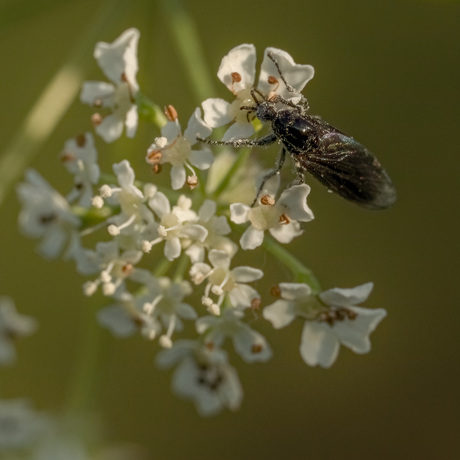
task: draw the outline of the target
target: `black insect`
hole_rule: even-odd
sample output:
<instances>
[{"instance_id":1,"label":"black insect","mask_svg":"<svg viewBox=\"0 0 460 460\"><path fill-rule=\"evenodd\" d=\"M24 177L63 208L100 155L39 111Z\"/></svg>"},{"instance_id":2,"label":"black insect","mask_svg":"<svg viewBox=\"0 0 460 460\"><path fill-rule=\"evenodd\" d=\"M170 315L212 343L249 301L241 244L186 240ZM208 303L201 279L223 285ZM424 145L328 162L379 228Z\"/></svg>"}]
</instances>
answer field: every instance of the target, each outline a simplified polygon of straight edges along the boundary
<instances>
[{"instance_id":1,"label":"black insect","mask_svg":"<svg viewBox=\"0 0 460 460\"><path fill-rule=\"evenodd\" d=\"M276 142L282 144L282 149L276 168L265 176L259 189L254 204L261 192L266 181L271 177L279 173L285 161L287 151L293 158L299 181L305 182L307 172L314 176L330 190L355 203L372 210L386 209L396 201L396 192L391 180L376 157L362 145L324 121L320 117L306 114L309 108L306 98L298 93L285 79L275 58L269 52L268 57L274 62L280 77L289 92L293 93L301 99L295 103L276 94L266 96L256 89L251 90L251 95L255 105L240 107L248 112L248 118L252 114L261 121L271 123L272 133L258 139L239 139L226 142L198 139L209 144L231 145L237 148L246 147L267 146Z\"/></svg>"}]
</instances>

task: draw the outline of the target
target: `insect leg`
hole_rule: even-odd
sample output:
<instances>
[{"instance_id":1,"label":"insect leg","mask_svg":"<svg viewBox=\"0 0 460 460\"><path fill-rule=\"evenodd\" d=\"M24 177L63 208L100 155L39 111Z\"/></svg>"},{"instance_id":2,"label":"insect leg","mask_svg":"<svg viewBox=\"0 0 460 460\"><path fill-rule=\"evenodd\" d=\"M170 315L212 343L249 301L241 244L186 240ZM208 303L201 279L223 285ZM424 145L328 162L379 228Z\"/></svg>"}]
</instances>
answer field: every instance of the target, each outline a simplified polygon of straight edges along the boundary
<instances>
[{"instance_id":1,"label":"insect leg","mask_svg":"<svg viewBox=\"0 0 460 460\"><path fill-rule=\"evenodd\" d=\"M280 172L284 164L286 156L286 152L285 148L282 148L280 156L278 160L276 168L275 168L267 173L263 178L261 183L259 187L255 198L251 206L252 207L254 206L265 185L268 180Z\"/></svg>"},{"instance_id":2,"label":"insect leg","mask_svg":"<svg viewBox=\"0 0 460 460\"><path fill-rule=\"evenodd\" d=\"M212 145L230 145L235 148L248 147L252 148L255 147L260 147L267 146L275 142L277 138L275 134L272 133L258 139L238 139L227 141L220 141L205 139L197 136L197 140L204 143Z\"/></svg>"},{"instance_id":3,"label":"insect leg","mask_svg":"<svg viewBox=\"0 0 460 460\"><path fill-rule=\"evenodd\" d=\"M271 59L275 66L279 74L279 75L286 87L287 91L294 93L300 96L300 100L297 104L291 103L293 102L287 100L281 96L277 96L278 100L283 103L291 107L295 107L302 106L306 113L309 109L309 105L307 99L301 94L293 87L287 82L280 68L279 64L271 52L269 52L267 56Z\"/></svg>"}]
</instances>

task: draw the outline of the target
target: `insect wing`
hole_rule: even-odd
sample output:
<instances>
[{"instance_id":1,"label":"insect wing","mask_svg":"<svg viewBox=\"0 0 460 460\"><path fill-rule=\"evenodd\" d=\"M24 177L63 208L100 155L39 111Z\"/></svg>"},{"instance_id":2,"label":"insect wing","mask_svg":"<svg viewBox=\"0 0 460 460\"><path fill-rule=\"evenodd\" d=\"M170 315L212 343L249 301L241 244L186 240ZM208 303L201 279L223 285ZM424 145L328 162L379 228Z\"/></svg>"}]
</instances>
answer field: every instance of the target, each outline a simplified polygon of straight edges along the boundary
<instances>
[{"instance_id":1,"label":"insect wing","mask_svg":"<svg viewBox=\"0 0 460 460\"><path fill-rule=\"evenodd\" d=\"M349 200L369 209L384 209L392 205L396 199L396 193L390 178L377 159L364 146L322 121L317 120L321 126L318 130L319 135L316 149L296 155L301 170L306 170L332 191Z\"/></svg>"}]
</instances>

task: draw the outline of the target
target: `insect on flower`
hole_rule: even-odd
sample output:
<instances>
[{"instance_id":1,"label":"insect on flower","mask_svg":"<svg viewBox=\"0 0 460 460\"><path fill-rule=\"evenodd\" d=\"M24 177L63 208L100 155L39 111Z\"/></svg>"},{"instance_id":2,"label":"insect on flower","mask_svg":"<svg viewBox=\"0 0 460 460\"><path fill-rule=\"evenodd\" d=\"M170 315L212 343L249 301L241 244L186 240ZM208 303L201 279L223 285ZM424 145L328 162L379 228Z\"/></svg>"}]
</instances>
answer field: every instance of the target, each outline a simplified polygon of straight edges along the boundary
<instances>
[{"instance_id":1,"label":"insect on flower","mask_svg":"<svg viewBox=\"0 0 460 460\"><path fill-rule=\"evenodd\" d=\"M314 176L330 190L359 205L372 210L386 209L396 201L396 192L390 178L376 157L361 144L316 116L307 114L309 107L307 99L296 91L286 80L275 57L269 52L268 57L272 60L287 91L293 94L293 98L287 99L273 92L265 95L255 87L250 92L254 105L242 105L239 109L247 111L248 122L251 115L263 122L271 123L272 132L265 136L257 139L238 139L227 141L215 141L199 138L200 141L210 144L231 145L236 148L243 147L264 147L279 141L282 147L276 167L265 176L259 188L254 204L259 196L267 179L279 173L285 161L287 151L293 158L299 181L305 182L307 172ZM276 77L270 76L270 83L279 83Z\"/></svg>"}]
</instances>

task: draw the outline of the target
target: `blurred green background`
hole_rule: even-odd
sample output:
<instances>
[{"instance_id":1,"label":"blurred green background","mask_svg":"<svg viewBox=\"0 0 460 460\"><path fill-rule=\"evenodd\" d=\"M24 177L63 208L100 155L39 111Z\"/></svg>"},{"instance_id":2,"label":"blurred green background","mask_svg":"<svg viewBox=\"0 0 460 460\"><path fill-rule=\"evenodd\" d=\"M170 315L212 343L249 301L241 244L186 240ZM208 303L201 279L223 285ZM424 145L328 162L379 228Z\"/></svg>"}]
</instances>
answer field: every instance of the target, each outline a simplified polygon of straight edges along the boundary
<instances>
[{"instance_id":1,"label":"blurred green background","mask_svg":"<svg viewBox=\"0 0 460 460\"><path fill-rule=\"evenodd\" d=\"M316 272L324 288L351 287L372 280L376 288L365 306L386 308L389 314L372 336L373 352L360 357L342 348L338 361L330 370L306 367L298 354L301 324L277 332L264 324L260 328L272 345L274 356L269 364L246 365L234 357L245 392L242 410L208 419L199 419L191 403L170 394L170 374L153 366L154 345L139 338L116 340L103 330L106 352L101 361L101 384L94 410L103 412L108 442L126 441L146 446L152 459L216 459L277 458L323 460L352 458L375 459L459 459L459 382L458 227L460 148L460 3L447 1L359 0L232 1L200 0L185 3L197 26L215 91L207 96L230 97L215 75L222 56L239 43L255 43L260 57L267 45L287 50L298 63L313 64L316 74L305 90L312 111L366 145L383 162L398 188L399 199L394 209L375 213L361 209L329 194L313 180L309 203L317 217L289 248ZM73 264L42 259L35 251L36 241L21 236L16 228L19 205L12 189L1 208L2 236L0 243L0 294L13 296L19 311L39 319L40 331L20 343L18 366L1 370L1 397L29 397L40 410L61 411L82 345L83 322L92 320L100 298L90 302L81 294L82 278L74 274ZM35 0L3 0L0 4L0 61L2 65L0 143L5 148L44 87L78 44L95 14L121 2ZM86 79L104 79L90 56L96 40L113 41L124 29L134 26L141 31L138 80L143 91L161 105L173 104L185 119L198 104L164 14L155 1L122 2L122 12L103 20L90 45ZM68 138L90 128L91 109L76 101L29 165L39 170L56 188L66 192L70 178L59 163L58 154ZM105 149L99 141L101 161L105 167L127 155L133 164L143 167L145 150L158 132L143 125L136 140L123 140ZM272 280L285 281L287 274L262 256L262 267ZM276 153L262 152L270 166Z\"/></svg>"}]
</instances>

